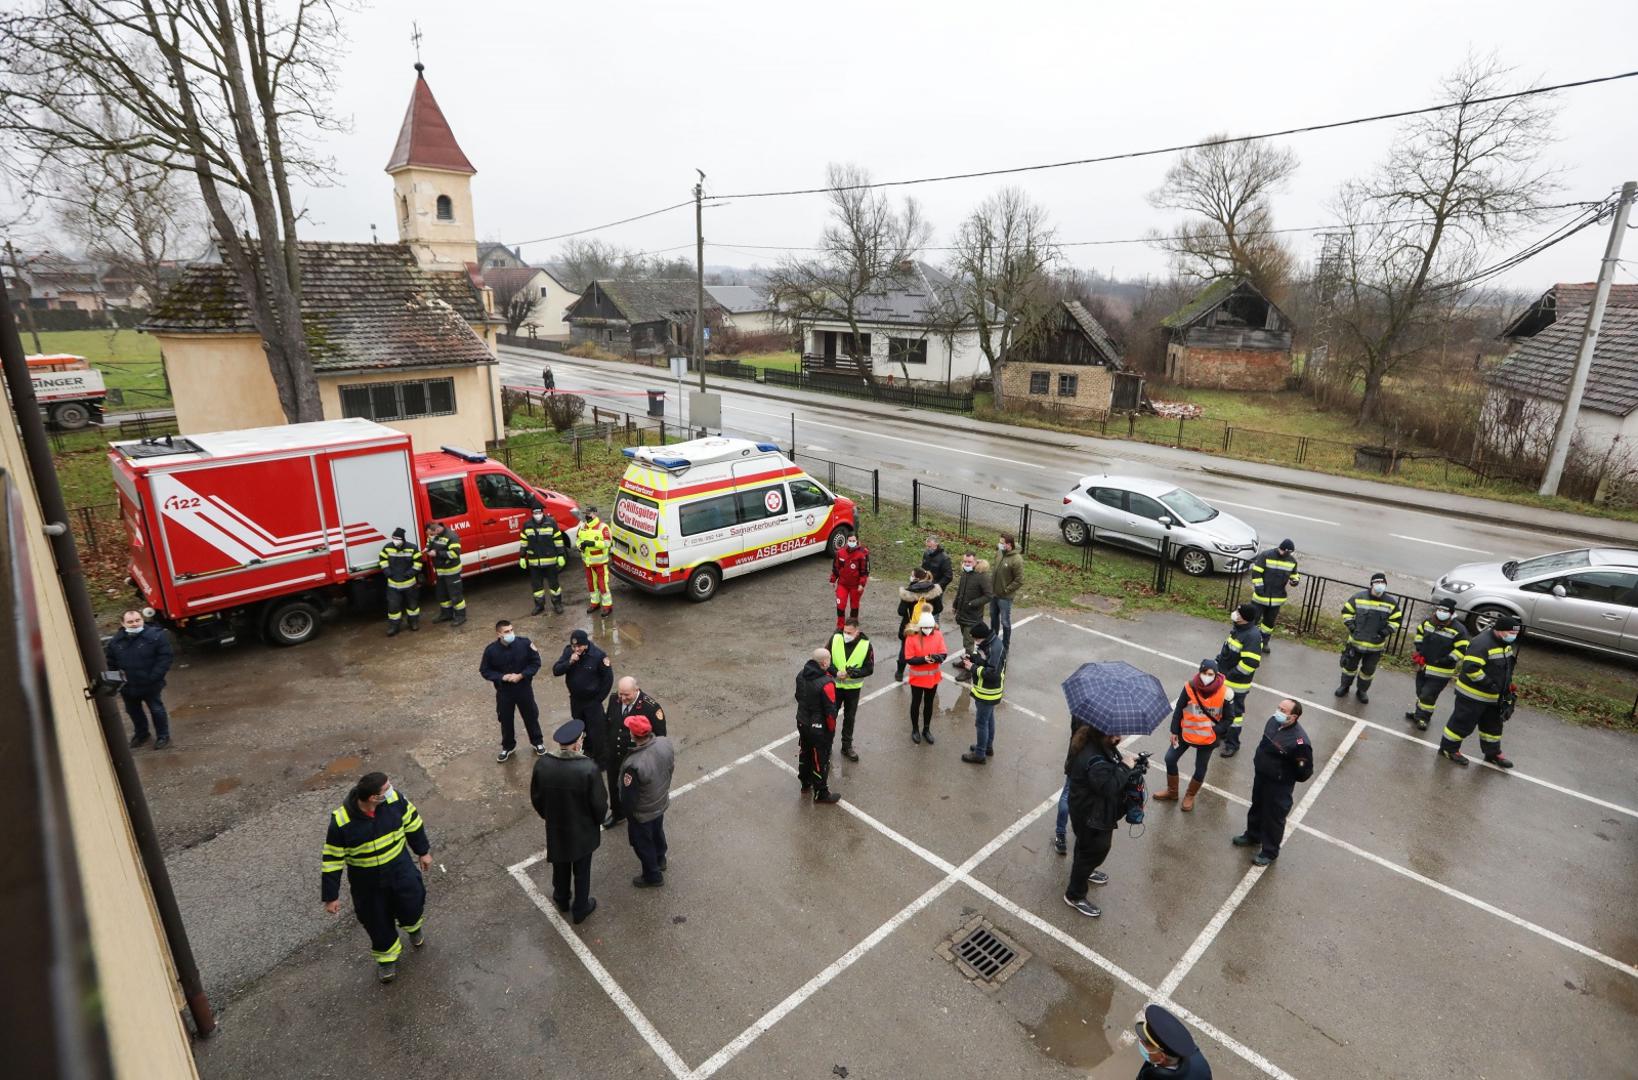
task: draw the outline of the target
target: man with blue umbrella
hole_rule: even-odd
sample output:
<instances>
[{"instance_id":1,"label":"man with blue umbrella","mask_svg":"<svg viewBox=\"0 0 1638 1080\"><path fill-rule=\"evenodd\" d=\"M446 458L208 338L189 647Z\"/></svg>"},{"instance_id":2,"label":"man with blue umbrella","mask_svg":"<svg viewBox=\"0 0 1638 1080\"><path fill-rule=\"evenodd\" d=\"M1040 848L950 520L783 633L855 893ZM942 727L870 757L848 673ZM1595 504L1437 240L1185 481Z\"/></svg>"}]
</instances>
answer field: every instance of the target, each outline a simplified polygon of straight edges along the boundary
<instances>
[{"instance_id":1,"label":"man with blue umbrella","mask_svg":"<svg viewBox=\"0 0 1638 1080\"><path fill-rule=\"evenodd\" d=\"M1102 911L1087 900L1088 884L1107 885L1109 877L1098 868L1109 853L1114 829L1130 811L1141 811L1143 797L1142 780L1147 755L1129 763L1117 748L1122 739L1149 735L1170 712L1171 703L1159 680L1123 661L1083 663L1062 685L1073 726L1065 768L1068 786L1069 819L1076 837L1065 903L1087 917L1098 917Z\"/></svg>"}]
</instances>

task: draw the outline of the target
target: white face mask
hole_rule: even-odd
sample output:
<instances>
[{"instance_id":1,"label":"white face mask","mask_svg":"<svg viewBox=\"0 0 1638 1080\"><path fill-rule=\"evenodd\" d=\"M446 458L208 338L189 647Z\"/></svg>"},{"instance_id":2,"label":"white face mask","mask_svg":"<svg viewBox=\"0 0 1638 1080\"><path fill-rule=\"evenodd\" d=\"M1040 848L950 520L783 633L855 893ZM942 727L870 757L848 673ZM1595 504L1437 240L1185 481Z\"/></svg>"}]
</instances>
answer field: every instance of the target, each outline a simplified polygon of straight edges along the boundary
<instances>
[{"instance_id":1,"label":"white face mask","mask_svg":"<svg viewBox=\"0 0 1638 1080\"><path fill-rule=\"evenodd\" d=\"M500 636L503 643L510 644L515 640L516 636L515 632L509 631Z\"/></svg>"},{"instance_id":2,"label":"white face mask","mask_svg":"<svg viewBox=\"0 0 1638 1080\"><path fill-rule=\"evenodd\" d=\"M998 552L1005 554L1008 549L1005 542L997 542L997 548Z\"/></svg>"},{"instance_id":3,"label":"white face mask","mask_svg":"<svg viewBox=\"0 0 1638 1080\"><path fill-rule=\"evenodd\" d=\"M1505 644L1512 644L1518 635L1516 631L1508 631L1504 632L1498 632L1497 636L1498 640Z\"/></svg>"},{"instance_id":4,"label":"white face mask","mask_svg":"<svg viewBox=\"0 0 1638 1080\"><path fill-rule=\"evenodd\" d=\"M390 797L394 790L392 786L389 782L380 793L379 798L384 802Z\"/></svg>"},{"instance_id":5,"label":"white face mask","mask_svg":"<svg viewBox=\"0 0 1638 1080\"><path fill-rule=\"evenodd\" d=\"M1442 622L1449 621L1452 616L1452 612L1444 609L1436 609L1433 614L1436 620Z\"/></svg>"},{"instance_id":6,"label":"white face mask","mask_svg":"<svg viewBox=\"0 0 1638 1080\"><path fill-rule=\"evenodd\" d=\"M933 631L934 628L920 628L920 633L924 636L930 635Z\"/></svg>"},{"instance_id":7,"label":"white face mask","mask_svg":"<svg viewBox=\"0 0 1638 1080\"><path fill-rule=\"evenodd\" d=\"M975 564L966 564L964 563L962 568L964 573L972 573L975 569Z\"/></svg>"},{"instance_id":8,"label":"white face mask","mask_svg":"<svg viewBox=\"0 0 1638 1080\"><path fill-rule=\"evenodd\" d=\"M846 545L849 550L857 550L858 546L857 541L849 540Z\"/></svg>"},{"instance_id":9,"label":"white face mask","mask_svg":"<svg viewBox=\"0 0 1638 1080\"><path fill-rule=\"evenodd\" d=\"M858 634L850 634L844 633L844 641L850 644L856 641L858 637Z\"/></svg>"},{"instance_id":10,"label":"white face mask","mask_svg":"<svg viewBox=\"0 0 1638 1080\"><path fill-rule=\"evenodd\" d=\"M1386 590L1386 585L1382 583L1373 583L1370 587L1370 591L1373 596L1380 596L1384 594Z\"/></svg>"},{"instance_id":11,"label":"white face mask","mask_svg":"<svg viewBox=\"0 0 1638 1080\"><path fill-rule=\"evenodd\" d=\"M132 627L128 626L123 629L129 634L140 634L145 627L143 626L138 626Z\"/></svg>"}]
</instances>

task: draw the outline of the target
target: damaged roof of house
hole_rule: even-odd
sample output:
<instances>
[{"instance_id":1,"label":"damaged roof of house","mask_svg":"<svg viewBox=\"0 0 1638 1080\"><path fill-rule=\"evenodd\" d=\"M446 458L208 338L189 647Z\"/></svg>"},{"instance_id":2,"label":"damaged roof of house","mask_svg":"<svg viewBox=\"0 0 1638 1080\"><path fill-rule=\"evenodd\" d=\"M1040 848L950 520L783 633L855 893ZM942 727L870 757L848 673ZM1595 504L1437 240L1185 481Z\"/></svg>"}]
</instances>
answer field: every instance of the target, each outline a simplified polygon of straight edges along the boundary
<instances>
[{"instance_id":1,"label":"damaged roof of house","mask_svg":"<svg viewBox=\"0 0 1638 1080\"><path fill-rule=\"evenodd\" d=\"M408 244L299 243L303 321L315 368L320 373L383 368L435 367L493 363L493 356L471 325L492 321L469 272L429 272L421 268ZM140 329L159 334L257 334L236 275L224 262L191 266L161 297Z\"/></svg>"},{"instance_id":2,"label":"damaged roof of house","mask_svg":"<svg viewBox=\"0 0 1638 1080\"><path fill-rule=\"evenodd\" d=\"M1523 341L1489 374L1488 381L1495 386L1563 402L1577 357L1586 317L1586 308L1560 309L1558 320ZM1607 307L1598 336L1583 398L1583 408L1625 417L1638 408L1638 307Z\"/></svg>"}]
</instances>

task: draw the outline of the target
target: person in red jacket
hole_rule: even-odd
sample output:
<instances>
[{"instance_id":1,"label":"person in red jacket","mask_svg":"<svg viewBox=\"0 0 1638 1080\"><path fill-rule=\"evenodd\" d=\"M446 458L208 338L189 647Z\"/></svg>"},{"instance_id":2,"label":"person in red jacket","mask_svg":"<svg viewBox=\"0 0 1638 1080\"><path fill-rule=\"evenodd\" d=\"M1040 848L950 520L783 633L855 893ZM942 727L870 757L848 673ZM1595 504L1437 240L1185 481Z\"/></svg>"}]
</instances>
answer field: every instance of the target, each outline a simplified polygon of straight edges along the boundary
<instances>
[{"instance_id":1,"label":"person in red jacket","mask_svg":"<svg viewBox=\"0 0 1638 1080\"><path fill-rule=\"evenodd\" d=\"M942 665L947 658L947 647L932 611L926 610L921 615L917 626L908 630L904 642L906 664L909 670L911 739L916 743L934 744L935 740L929 726L939 683L942 679Z\"/></svg>"},{"instance_id":2,"label":"person in red jacket","mask_svg":"<svg viewBox=\"0 0 1638 1080\"><path fill-rule=\"evenodd\" d=\"M843 630L845 619L850 615L858 617L863 593L869 577L869 550L860 544L856 535L849 535L843 548L835 554L830 580L835 587L837 605L836 610L836 630Z\"/></svg>"}]
</instances>

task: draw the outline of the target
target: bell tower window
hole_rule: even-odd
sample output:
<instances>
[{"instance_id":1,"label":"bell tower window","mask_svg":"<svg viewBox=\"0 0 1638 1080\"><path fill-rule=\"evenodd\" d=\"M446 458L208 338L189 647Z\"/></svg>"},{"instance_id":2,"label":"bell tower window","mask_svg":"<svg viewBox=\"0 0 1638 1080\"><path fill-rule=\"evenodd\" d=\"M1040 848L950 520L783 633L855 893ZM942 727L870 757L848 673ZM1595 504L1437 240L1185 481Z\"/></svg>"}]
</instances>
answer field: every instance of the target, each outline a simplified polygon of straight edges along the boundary
<instances>
[{"instance_id":1,"label":"bell tower window","mask_svg":"<svg viewBox=\"0 0 1638 1080\"><path fill-rule=\"evenodd\" d=\"M439 195L436 200L436 216L438 221L454 221L452 199L446 195Z\"/></svg>"}]
</instances>

